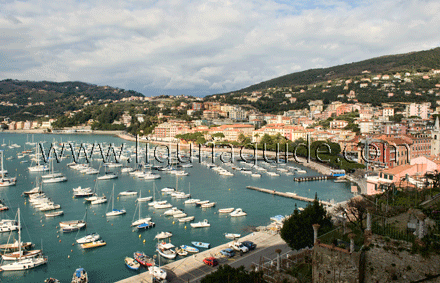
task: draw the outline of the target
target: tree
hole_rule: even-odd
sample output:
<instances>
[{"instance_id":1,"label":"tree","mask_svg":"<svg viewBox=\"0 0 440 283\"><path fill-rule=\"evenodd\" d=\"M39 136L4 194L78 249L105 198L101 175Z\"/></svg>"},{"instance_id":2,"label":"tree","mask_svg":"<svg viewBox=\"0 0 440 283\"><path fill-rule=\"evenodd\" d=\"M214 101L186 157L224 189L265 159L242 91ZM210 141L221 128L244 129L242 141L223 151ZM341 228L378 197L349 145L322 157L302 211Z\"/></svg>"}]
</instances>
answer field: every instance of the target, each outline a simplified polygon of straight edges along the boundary
<instances>
[{"instance_id":1,"label":"tree","mask_svg":"<svg viewBox=\"0 0 440 283\"><path fill-rule=\"evenodd\" d=\"M364 231L364 227L363 222L366 217L368 210L372 208L371 204L363 197L356 197L351 199L346 203L345 207L341 206L341 205L336 208L336 212L342 213L349 222L357 226L362 231Z\"/></svg>"},{"instance_id":2,"label":"tree","mask_svg":"<svg viewBox=\"0 0 440 283\"><path fill-rule=\"evenodd\" d=\"M233 283L263 283L267 282L263 279L263 272L261 271L258 272L252 271L249 272L245 270L244 265L237 268L234 268L226 264L223 265L220 265L216 271L209 274L202 279L200 283L222 283L226 282Z\"/></svg>"},{"instance_id":3,"label":"tree","mask_svg":"<svg viewBox=\"0 0 440 283\"><path fill-rule=\"evenodd\" d=\"M319 234L323 234L333 229L333 225L331 219L323 205L318 200L315 194L315 200L311 203L301 212L295 207L293 214L286 219L280 232L281 238L293 249L301 249L307 247L313 246L314 242L313 224L319 224L320 226Z\"/></svg>"}]
</instances>

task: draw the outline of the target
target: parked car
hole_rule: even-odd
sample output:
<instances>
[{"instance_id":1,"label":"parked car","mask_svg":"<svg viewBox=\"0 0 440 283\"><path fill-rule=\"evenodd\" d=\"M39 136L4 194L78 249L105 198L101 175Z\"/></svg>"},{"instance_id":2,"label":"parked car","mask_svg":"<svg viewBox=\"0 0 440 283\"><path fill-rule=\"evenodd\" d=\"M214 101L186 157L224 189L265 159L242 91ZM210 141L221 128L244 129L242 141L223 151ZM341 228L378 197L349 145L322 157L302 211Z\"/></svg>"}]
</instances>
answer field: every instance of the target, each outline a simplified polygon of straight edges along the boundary
<instances>
[{"instance_id":1,"label":"parked car","mask_svg":"<svg viewBox=\"0 0 440 283\"><path fill-rule=\"evenodd\" d=\"M226 256L229 257L233 257L235 255L235 251L231 248L227 248L220 251L221 254Z\"/></svg>"},{"instance_id":2,"label":"parked car","mask_svg":"<svg viewBox=\"0 0 440 283\"><path fill-rule=\"evenodd\" d=\"M249 251L249 249L240 242L236 241L229 244L229 247L233 248L235 250L240 252L245 253Z\"/></svg>"},{"instance_id":3,"label":"parked car","mask_svg":"<svg viewBox=\"0 0 440 283\"><path fill-rule=\"evenodd\" d=\"M217 266L218 264L218 262L216 258L212 257L208 257L204 259L203 258L203 263L207 265L213 266Z\"/></svg>"},{"instance_id":4,"label":"parked car","mask_svg":"<svg viewBox=\"0 0 440 283\"><path fill-rule=\"evenodd\" d=\"M244 241L241 243L249 249L249 250L253 250L255 249L257 245L251 241Z\"/></svg>"}]
</instances>

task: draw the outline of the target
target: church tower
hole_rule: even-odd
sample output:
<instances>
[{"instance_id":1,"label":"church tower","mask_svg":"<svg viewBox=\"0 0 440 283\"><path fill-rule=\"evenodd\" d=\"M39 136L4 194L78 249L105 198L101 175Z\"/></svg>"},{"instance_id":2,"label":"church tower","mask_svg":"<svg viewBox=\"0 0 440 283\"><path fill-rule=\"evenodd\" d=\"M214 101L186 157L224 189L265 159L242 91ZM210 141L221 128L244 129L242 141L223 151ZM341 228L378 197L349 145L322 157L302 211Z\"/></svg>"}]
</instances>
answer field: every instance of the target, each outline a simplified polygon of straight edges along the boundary
<instances>
[{"instance_id":1,"label":"church tower","mask_svg":"<svg viewBox=\"0 0 440 283\"><path fill-rule=\"evenodd\" d=\"M439 119L437 115L434 127L431 133L431 155L439 156L440 154L440 128Z\"/></svg>"}]
</instances>

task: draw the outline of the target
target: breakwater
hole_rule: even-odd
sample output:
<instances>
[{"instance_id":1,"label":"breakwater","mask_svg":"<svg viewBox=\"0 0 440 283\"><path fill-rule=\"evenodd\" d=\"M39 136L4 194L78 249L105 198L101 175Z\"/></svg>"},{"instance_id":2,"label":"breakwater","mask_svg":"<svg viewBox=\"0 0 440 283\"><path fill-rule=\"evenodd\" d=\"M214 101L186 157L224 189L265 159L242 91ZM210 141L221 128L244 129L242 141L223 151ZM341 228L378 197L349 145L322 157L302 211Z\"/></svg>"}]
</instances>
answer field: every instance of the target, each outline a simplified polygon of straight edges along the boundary
<instances>
[{"instance_id":1,"label":"breakwater","mask_svg":"<svg viewBox=\"0 0 440 283\"><path fill-rule=\"evenodd\" d=\"M315 200L307 197L299 196L295 193L285 192L279 192L279 191L262 188L252 186L248 186L245 188L258 191L274 195L282 196L283 197L290 198L302 201L308 202L312 202ZM329 202L320 200L319 202L325 205L331 206L332 204Z\"/></svg>"}]
</instances>

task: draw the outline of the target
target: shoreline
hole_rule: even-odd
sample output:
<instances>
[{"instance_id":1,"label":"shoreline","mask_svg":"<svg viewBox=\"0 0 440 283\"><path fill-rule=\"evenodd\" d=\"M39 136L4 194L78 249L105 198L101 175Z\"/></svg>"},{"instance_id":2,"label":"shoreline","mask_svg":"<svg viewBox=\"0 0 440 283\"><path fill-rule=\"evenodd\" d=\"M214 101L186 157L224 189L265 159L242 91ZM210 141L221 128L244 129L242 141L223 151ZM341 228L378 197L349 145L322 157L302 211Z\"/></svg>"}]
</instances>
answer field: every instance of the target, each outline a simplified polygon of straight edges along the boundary
<instances>
[{"instance_id":1,"label":"shoreline","mask_svg":"<svg viewBox=\"0 0 440 283\"><path fill-rule=\"evenodd\" d=\"M130 135L123 131L114 131L98 130L66 132L67 131L59 132L48 132L44 129L31 129L27 130L2 130L1 133L29 134L57 134L90 135L109 135L113 136L129 141L136 142L136 138ZM303 157L299 157L293 158L293 156L289 156L288 161L301 165L325 175L331 175L331 168L322 163L319 163L315 161L309 160ZM148 140L138 138L138 143L148 143L162 145L168 145L171 143L162 141ZM254 154L254 150L250 149L243 149L241 153L250 154ZM266 154L269 157L275 157L277 153L268 151ZM230 149L216 148L217 151L222 152L230 152ZM258 149L256 153L259 158L263 156L263 151ZM189 149L190 144L178 144L182 148ZM202 151L210 151L211 148L202 147ZM177 143L172 143L172 147L177 147ZM240 148L235 148L241 152ZM280 157L283 158L282 153ZM198 148L195 145L194 148ZM264 161L259 160L260 162Z\"/></svg>"}]
</instances>

